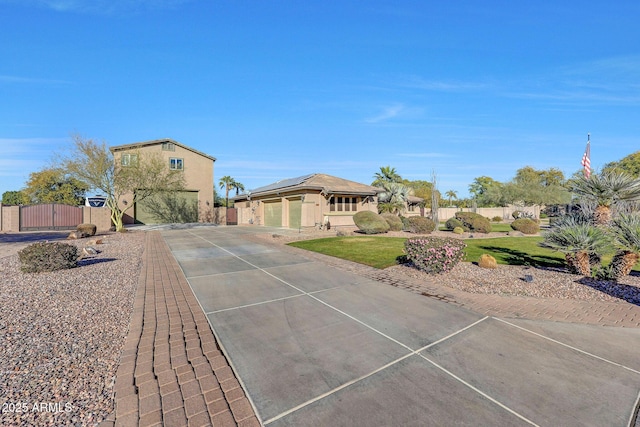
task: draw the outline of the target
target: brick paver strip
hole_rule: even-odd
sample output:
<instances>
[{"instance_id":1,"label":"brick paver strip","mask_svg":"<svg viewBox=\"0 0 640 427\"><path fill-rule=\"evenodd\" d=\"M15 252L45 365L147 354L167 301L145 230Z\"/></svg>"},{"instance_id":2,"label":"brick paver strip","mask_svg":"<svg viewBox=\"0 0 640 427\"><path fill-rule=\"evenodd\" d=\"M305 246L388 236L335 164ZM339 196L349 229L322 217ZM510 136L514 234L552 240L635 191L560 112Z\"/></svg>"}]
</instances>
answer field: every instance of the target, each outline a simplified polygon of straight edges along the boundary
<instances>
[{"instance_id":1,"label":"brick paver strip","mask_svg":"<svg viewBox=\"0 0 640 427\"><path fill-rule=\"evenodd\" d=\"M130 326L116 377L115 396L115 413L100 427L161 425L172 426L236 426L240 423L247 426L260 426L260 422L216 341L207 321L179 266L159 232L147 232L141 272Z\"/></svg>"}]
</instances>

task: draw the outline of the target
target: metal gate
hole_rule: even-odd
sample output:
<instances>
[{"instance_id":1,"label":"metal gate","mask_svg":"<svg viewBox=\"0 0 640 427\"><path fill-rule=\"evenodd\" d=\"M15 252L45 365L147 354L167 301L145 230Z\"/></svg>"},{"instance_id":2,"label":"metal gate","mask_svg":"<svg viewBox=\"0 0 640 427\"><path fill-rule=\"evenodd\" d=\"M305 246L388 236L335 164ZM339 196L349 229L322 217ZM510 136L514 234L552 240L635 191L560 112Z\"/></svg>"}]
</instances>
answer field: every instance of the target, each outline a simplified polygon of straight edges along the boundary
<instances>
[{"instance_id":1,"label":"metal gate","mask_svg":"<svg viewBox=\"0 0 640 427\"><path fill-rule=\"evenodd\" d=\"M237 225L237 216L238 218L237 212L237 208L227 208L226 211L226 225Z\"/></svg>"},{"instance_id":2,"label":"metal gate","mask_svg":"<svg viewBox=\"0 0 640 427\"><path fill-rule=\"evenodd\" d=\"M20 209L20 231L53 230L60 230L73 229L83 222L83 211L82 207L59 204L42 204L40 205L22 206Z\"/></svg>"}]
</instances>

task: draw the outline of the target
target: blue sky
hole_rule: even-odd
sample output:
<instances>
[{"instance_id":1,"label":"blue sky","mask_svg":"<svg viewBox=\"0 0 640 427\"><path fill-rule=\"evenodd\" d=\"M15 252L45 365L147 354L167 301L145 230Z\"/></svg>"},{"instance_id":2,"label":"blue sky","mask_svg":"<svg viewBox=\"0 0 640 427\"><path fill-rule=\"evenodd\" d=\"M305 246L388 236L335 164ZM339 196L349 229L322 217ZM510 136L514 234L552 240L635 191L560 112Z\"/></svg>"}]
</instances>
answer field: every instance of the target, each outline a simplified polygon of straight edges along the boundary
<instances>
[{"instance_id":1,"label":"blue sky","mask_svg":"<svg viewBox=\"0 0 640 427\"><path fill-rule=\"evenodd\" d=\"M399 1L91 0L0 0L0 192L22 189L30 173L48 166L53 153L69 146L74 133L116 145L168 137L216 157L215 180L228 174L250 189L282 179L321 172L369 184L381 166L392 165L404 178L429 180L435 170L440 191L456 190L460 198L468 195L468 185L481 175L508 182L519 168L529 165L538 169L559 168L568 176L578 170L590 131L592 164L596 169L640 149L640 7L638 0L546 1Z\"/></svg>"}]
</instances>

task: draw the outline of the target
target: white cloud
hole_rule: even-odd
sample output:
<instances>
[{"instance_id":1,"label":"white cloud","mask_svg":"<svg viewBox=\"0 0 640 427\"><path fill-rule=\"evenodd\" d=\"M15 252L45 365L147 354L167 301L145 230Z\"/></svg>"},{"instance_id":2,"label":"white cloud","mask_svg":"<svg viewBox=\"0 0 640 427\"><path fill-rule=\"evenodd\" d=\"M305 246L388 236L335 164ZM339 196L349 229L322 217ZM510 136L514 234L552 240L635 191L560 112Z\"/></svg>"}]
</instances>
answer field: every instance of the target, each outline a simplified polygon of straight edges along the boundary
<instances>
[{"instance_id":1,"label":"white cloud","mask_svg":"<svg viewBox=\"0 0 640 427\"><path fill-rule=\"evenodd\" d=\"M407 108L402 104L395 104L384 108L382 112L375 116L363 120L368 123L377 123L386 121L396 117L400 115Z\"/></svg>"},{"instance_id":2,"label":"white cloud","mask_svg":"<svg viewBox=\"0 0 640 427\"><path fill-rule=\"evenodd\" d=\"M0 3L14 3L23 6L33 6L51 9L60 12L86 13L93 14L108 14L124 12L136 12L148 10L163 9L167 9L175 7L194 0L0 0Z\"/></svg>"}]
</instances>

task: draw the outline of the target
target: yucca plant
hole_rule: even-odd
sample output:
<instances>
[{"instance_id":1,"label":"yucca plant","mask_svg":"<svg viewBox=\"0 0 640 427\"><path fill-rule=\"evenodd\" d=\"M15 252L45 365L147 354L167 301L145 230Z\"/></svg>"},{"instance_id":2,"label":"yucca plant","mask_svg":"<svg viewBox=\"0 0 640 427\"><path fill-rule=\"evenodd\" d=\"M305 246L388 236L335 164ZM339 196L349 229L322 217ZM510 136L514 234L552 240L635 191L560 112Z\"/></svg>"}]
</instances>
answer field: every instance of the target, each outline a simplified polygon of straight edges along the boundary
<instances>
[{"instance_id":1,"label":"yucca plant","mask_svg":"<svg viewBox=\"0 0 640 427\"><path fill-rule=\"evenodd\" d=\"M629 274L640 258L640 213L635 213L629 214L619 214L612 222L612 230L614 238L614 244L618 250L611 260L611 270L615 279L618 279Z\"/></svg>"},{"instance_id":2,"label":"yucca plant","mask_svg":"<svg viewBox=\"0 0 640 427\"><path fill-rule=\"evenodd\" d=\"M602 226L609 224L612 219L612 207L627 202L632 202L640 200L640 180L624 173L615 171L606 171L599 174L593 174L588 178L584 178L573 180L571 186L571 191L585 201L597 204L594 214L595 221L597 225Z\"/></svg>"},{"instance_id":3,"label":"yucca plant","mask_svg":"<svg viewBox=\"0 0 640 427\"><path fill-rule=\"evenodd\" d=\"M550 230L543 233L543 241L539 245L558 251L564 252L567 265L571 271L590 277L593 267L599 267L601 255L611 251L612 247L611 239L605 230L592 224L586 216L567 216L556 222Z\"/></svg>"}]
</instances>

